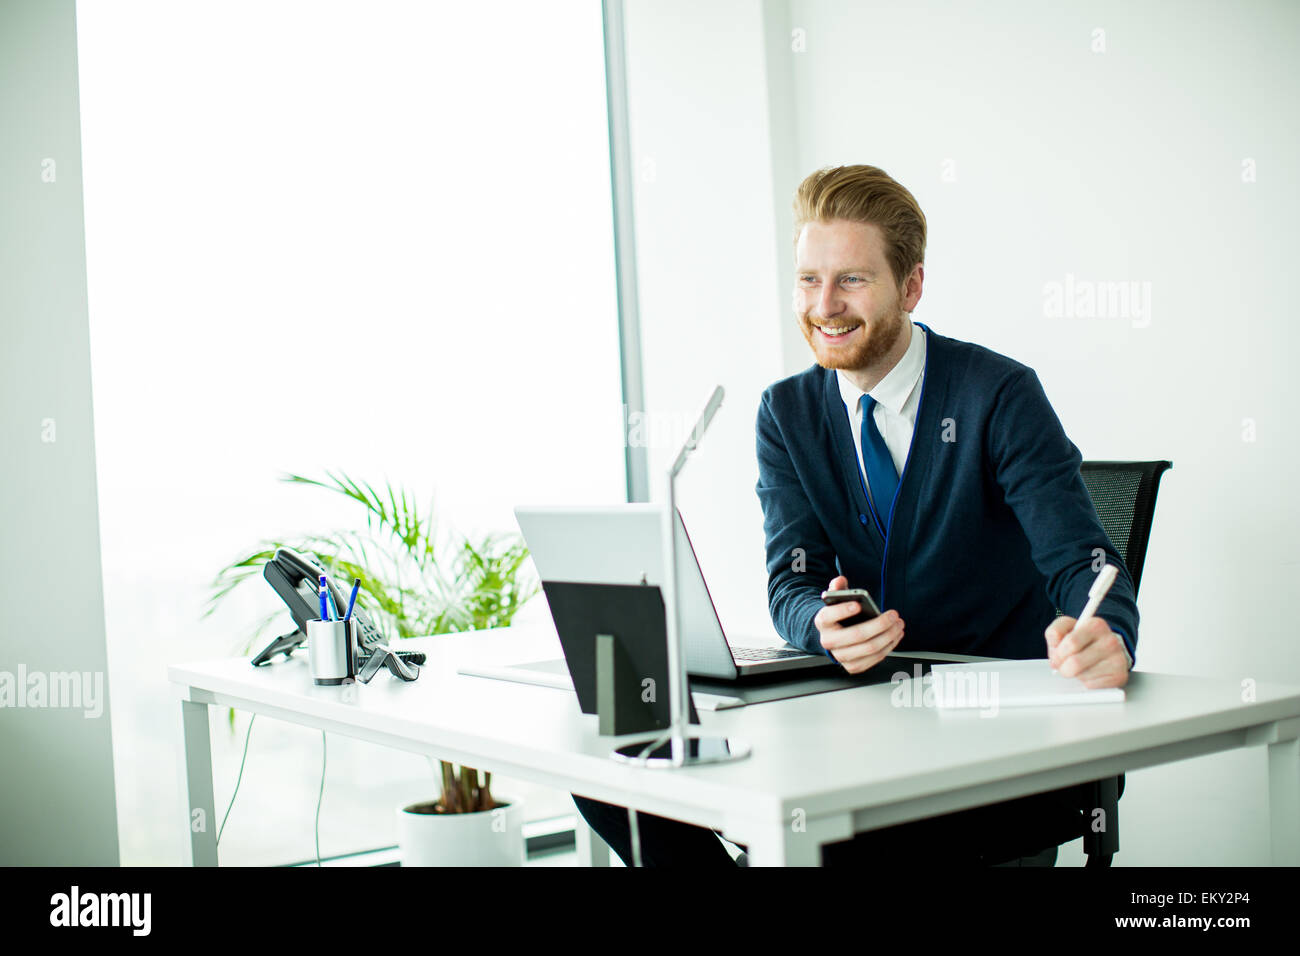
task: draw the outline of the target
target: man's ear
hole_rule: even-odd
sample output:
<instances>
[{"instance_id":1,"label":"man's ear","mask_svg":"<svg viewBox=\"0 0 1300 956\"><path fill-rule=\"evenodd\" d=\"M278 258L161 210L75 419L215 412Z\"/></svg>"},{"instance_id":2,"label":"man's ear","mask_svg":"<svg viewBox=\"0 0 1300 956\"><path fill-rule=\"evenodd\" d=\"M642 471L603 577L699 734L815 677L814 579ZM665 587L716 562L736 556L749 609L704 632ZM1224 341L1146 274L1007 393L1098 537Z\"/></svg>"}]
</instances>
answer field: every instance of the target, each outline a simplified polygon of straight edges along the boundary
<instances>
[{"instance_id":1,"label":"man's ear","mask_svg":"<svg viewBox=\"0 0 1300 956\"><path fill-rule=\"evenodd\" d=\"M914 267L905 284L902 299L902 307L905 312L912 312L921 299L924 276L923 263L917 263Z\"/></svg>"}]
</instances>

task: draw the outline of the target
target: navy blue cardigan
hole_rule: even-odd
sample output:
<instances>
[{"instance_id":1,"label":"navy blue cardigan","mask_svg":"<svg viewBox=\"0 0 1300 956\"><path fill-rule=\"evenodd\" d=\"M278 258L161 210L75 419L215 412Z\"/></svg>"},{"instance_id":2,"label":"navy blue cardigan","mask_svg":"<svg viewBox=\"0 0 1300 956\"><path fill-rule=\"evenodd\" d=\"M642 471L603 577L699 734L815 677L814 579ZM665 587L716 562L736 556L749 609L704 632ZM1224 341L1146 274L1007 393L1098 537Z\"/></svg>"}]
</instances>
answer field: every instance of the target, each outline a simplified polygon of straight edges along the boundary
<instances>
[{"instance_id":1,"label":"navy blue cardigan","mask_svg":"<svg viewBox=\"0 0 1300 956\"><path fill-rule=\"evenodd\" d=\"M824 652L812 619L822 604L819 596L834 576L845 574L851 587L867 588L883 610L896 609L906 624L899 648L1021 659L1046 657L1045 630L1059 608L1071 617L1081 613L1100 565L1097 548L1120 572L1097 613L1121 636L1135 661L1138 617L1131 576L1101 526L1080 475L1081 454L1065 433L1033 369L984 347L939 335L924 325L927 335L926 366L913 436L885 536L871 520L848 418L834 371L815 365L766 388L757 415L758 494L764 514L770 612L777 631L788 643L813 652Z\"/></svg>"}]
</instances>

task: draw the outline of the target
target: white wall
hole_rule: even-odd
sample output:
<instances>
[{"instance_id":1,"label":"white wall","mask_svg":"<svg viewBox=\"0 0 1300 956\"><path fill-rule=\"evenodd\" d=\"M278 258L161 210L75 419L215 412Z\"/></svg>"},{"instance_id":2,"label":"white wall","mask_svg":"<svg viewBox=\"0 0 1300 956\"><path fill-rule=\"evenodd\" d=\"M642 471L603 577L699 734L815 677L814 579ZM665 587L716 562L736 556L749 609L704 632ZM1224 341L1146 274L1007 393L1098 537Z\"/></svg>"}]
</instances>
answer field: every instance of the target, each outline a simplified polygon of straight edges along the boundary
<instances>
[{"instance_id":1,"label":"white wall","mask_svg":"<svg viewBox=\"0 0 1300 956\"><path fill-rule=\"evenodd\" d=\"M0 444L5 460L0 476L0 678L6 685L0 706L0 866L116 866L119 859L96 488L82 209L82 173L74 6L71 0L17 0L0 5ZM49 693L57 685L75 693Z\"/></svg>"},{"instance_id":2,"label":"white wall","mask_svg":"<svg viewBox=\"0 0 1300 956\"><path fill-rule=\"evenodd\" d=\"M629 16L633 136L638 158L656 160L657 180L638 184L637 208L649 407L702 401L705 381L734 382L731 400L687 477L692 531L709 545L706 571L727 623L765 609L760 512L754 494L753 411L763 385L810 365L811 355L790 326L788 208L799 179L825 164L880 165L916 194L930 223L925 289L914 316L941 333L983 344L1035 367L1070 436L1089 459L1169 459L1141 587L1140 670L1300 682L1300 650L1290 636L1287 597L1300 582L1292 547L1300 522L1292 493L1300 387L1286 370L1300 343L1289 305L1288 261L1294 258L1300 193L1295 167L1300 8L1288 3L1093 3L1075 10L1028 2L734 2L711 4L633 2ZM1268 861L1262 748L1132 773L1121 806L1121 865L1261 864ZM1068 319L1045 314L1045 285L1081 281L1150 283L1150 314ZM1080 861L1076 843L1061 863Z\"/></svg>"},{"instance_id":3,"label":"white wall","mask_svg":"<svg viewBox=\"0 0 1300 956\"><path fill-rule=\"evenodd\" d=\"M723 406L679 481L679 505L725 627L774 633L767 612L762 515L754 489L757 476L753 429L759 398L766 385L781 376L776 239L771 200L773 188L766 107L762 18L756 4L740 0L704 4L635 0L627 5L628 82L633 156L636 170L635 207L646 408L662 427L649 450L652 500L663 500L663 475L717 383L727 389Z\"/></svg>"}]
</instances>

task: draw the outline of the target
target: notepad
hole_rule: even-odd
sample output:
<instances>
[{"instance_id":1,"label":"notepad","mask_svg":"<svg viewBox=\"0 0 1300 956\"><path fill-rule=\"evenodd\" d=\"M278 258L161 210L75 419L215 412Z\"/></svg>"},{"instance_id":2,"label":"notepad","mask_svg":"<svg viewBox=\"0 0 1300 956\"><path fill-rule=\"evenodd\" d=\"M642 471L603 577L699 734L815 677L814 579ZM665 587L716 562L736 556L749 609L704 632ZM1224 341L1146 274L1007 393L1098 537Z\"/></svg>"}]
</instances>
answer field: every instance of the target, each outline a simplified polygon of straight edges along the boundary
<instances>
[{"instance_id":1,"label":"notepad","mask_svg":"<svg viewBox=\"0 0 1300 956\"><path fill-rule=\"evenodd\" d=\"M1012 660L933 665L931 672L935 705L943 709L978 708L984 710L996 707L1045 706L1123 702L1127 698L1124 688L1088 688L1076 678L1063 676L1052 669L1048 660L1044 659Z\"/></svg>"}]
</instances>

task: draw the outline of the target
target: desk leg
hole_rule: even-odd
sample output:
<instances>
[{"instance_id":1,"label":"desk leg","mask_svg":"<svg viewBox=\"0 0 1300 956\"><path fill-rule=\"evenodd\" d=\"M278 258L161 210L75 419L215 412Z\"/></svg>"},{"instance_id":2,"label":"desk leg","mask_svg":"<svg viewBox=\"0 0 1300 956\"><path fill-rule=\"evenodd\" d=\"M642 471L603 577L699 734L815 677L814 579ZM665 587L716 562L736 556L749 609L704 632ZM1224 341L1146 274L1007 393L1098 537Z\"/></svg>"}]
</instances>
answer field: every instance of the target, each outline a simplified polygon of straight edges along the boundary
<instances>
[{"instance_id":1,"label":"desk leg","mask_svg":"<svg viewBox=\"0 0 1300 956\"><path fill-rule=\"evenodd\" d=\"M215 815L210 741L208 705L182 699L181 704L184 785L182 789L186 796L185 811L185 827L189 838L186 863L193 866L217 866L217 829L220 822Z\"/></svg>"},{"instance_id":2,"label":"desk leg","mask_svg":"<svg viewBox=\"0 0 1300 956\"><path fill-rule=\"evenodd\" d=\"M744 840L739 835L726 837L744 843L748 849L748 862L750 866L820 866L822 845L848 839L853 835L851 814L835 814L813 820L783 822L774 826L765 826L745 835L749 838Z\"/></svg>"},{"instance_id":3,"label":"desk leg","mask_svg":"<svg viewBox=\"0 0 1300 956\"><path fill-rule=\"evenodd\" d=\"M575 814L575 838L578 861L578 866L591 867L610 867L610 848L588 824L581 814Z\"/></svg>"},{"instance_id":4,"label":"desk leg","mask_svg":"<svg viewBox=\"0 0 1300 956\"><path fill-rule=\"evenodd\" d=\"M1300 866L1300 736L1268 744L1269 804L1272 863L1277 866Z\"/></svg>"}]
</instances>

